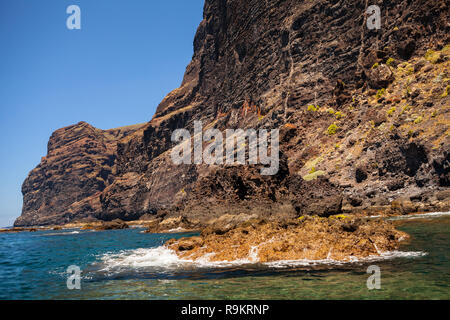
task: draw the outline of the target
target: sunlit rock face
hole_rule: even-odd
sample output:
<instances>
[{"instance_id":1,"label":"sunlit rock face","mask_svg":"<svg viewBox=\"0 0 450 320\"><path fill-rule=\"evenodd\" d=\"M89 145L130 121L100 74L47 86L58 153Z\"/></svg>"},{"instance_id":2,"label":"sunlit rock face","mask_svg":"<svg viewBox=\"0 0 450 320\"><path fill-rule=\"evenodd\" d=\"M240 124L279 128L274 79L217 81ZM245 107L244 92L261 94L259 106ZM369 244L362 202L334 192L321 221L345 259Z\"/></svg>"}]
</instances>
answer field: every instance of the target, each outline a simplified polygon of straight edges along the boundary
<instances>
[{"instance_id":1,"label":"sunlit rock face","mask_svg":"<svg viewBox=\"0 0 450 320\"><path fill-rule=\"evenodd\" d=\"M17 225L61 223L88 217L104 220L132 220L144 216L185 216L201 221L227 214L242 214L291 217L316 214L324 217L342 212L383 212L399 209L390 203L400 195L413 204L405 211L442 210L450 206L445 190L449 183L448 95L444 95L448 85L449 55L448 4L444 1L390 1L381 7L382 21L381 30L368 30L365 19L366 1L315 1L205 0L203 19L194 38L194 55L186 70L182 85L163 98L152 120L141 127L122 130L116 134L98 130L84 123L56 131L49 141L49 153L37 168L32 171L23 186L24 204L22 216L16 221ZM205 128L230 129L280 129L280 169L275 176L262 176L257 166L220 167L204 165L174 165L169 154L175 145L170 138L175 129L185 128L193 132L195 120L201 120Z\"/></svg>"}]
</instances>

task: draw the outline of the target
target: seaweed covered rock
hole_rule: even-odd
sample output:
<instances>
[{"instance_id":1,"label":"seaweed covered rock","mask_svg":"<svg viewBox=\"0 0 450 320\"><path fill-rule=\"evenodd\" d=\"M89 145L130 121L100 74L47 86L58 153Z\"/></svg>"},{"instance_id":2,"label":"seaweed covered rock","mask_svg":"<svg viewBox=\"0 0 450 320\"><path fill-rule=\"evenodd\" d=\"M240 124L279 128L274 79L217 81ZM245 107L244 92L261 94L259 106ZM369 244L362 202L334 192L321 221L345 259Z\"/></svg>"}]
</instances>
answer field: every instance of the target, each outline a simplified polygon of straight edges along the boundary
<instances>
[{"instance_id":1,"label":"seaweed covered rock","mask_svg":"<svg viewBox=\"0 0 450 320\"><path fill-rule=\"evenodd\" d=\"M251 220L237 225L225 233L203 232L201 237L191 238L183 238L179 240L170 240L165 244L170 248L176 251L181 258L195 259L207 259L211 261L224 261L247 260L254 262L270 262L284 260L320 260L329 259L341 261L346 261L380 255L384 252L392 251L398 249L401 241L408 238L408 234L396 230L391 223L381 220L366 220L350 216L336 215L328 218L316 217L302 217L298 219L281 221Z\"/></svg>"}]
</instances>

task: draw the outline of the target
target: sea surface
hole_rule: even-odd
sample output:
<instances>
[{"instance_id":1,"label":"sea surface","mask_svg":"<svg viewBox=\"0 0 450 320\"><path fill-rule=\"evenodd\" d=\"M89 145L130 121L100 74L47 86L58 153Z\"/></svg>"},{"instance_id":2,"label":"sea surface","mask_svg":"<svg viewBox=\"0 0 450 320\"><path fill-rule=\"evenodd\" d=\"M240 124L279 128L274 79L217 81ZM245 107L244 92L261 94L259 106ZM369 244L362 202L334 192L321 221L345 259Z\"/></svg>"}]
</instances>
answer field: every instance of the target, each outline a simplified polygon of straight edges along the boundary
<instances>
[{"instance_id":1,"label":"sea surface","mask_svg":"<svg viewBox=\"0 0 450 320\"><path fill-rule=\"evenodd\" d=\"M412 238L396 252L386 253L380 258L344 263L328 260L318 261L286 261L268 264L261 264L252 259L231 263L210 263L206 261L195 263L178 259L175 254L162 246L167 239L188 236L195 234L144 234L140 228L124 230L98 232L77 230L43 231L32 233L0 234L0 299L302 299L450 299L450 213L402 218L395 218L398 228L410 234ZM369 290L367 286L367 268L372 265L379 266L381 274L381 289ZM68 290L68 266L77 266L82 270L79 290Z\"/></svg>"}]
</instances>

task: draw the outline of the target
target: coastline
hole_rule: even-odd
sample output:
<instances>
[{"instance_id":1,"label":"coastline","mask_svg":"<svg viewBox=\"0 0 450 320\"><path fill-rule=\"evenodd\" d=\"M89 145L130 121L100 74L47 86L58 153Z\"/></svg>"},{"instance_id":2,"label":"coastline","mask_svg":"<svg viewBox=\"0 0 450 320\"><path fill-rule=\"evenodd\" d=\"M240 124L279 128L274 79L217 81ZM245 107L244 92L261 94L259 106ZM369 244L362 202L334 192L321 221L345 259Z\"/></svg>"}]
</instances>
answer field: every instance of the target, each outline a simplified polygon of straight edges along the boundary
<instances>
[{"instance_id":1,"label":"coastline","mask_svg":"<svg viewBox=\"0 0 450 320\"><path fill-rule=\"evenodd\" d=\"M130 221L126 222L118 220L110 222L98 221L76 222L58 226L42 226L23 228L0 229L0 233L12 233L76 229L94 231L102 231L133 228L146 229L139 233L154 234L171 234L196 233L200 236L190 236L186 238L170 239L162 245L183 260L218 262L225 261L252 261L260 263L273 263L285 261L325 261L348 262L363 259L381 257L397 250L401 244L409 239L409 235L396 229L402 220L448 214L448 212L423 212L411 214L401 214L389 210L381 215L373 216L360 214L352 215L339 214L327 217L311 216L302 216L295 219L265 219L250 215L226 215L206 222L192 221L183 217Z\"/></svg>"},{"instance_id":2,"label":"coastline","mask_svg":"<svg viewBox=\"0 0 450 320\"><path fill-rule=\"evenodd\" d=\"M435 298L448 298L447 283L444 276L448 270L449 257L448 250L448 225L450 221L450 212L425 214L400 216L382 218L388 220L401 218L405 220L393 221L396 228L411 235L410 239L403 241L397 250L341 262L332 256L328 259L314 260L280 260L272 262L259 262L249 259L230 261L209 261L205 259L195 260L180 257L163 243L171 238L194 237L199 233L175 234L143 234L144 228L131 228L122 230L97 232L92 230L56 231L40 231L36 233L22 233L0 236L3 252L4 272L10 272L18 266L25 266L25 281L40 278L53 285L44 289L41 282L37 282L28 290L19 290L20 286L11 285L24 279L5 277L1 287L5 298L44 299L102 299L113 296L118 299L258 299L265 296L274 299L306 299L313 297L327 299L391 299L395 297L400 299ZM75 263L83 269L82 291L71 291L66 288L68 263ZM378 265L382 271L382 291L368 291L365 285L368 276L365 270L371 265ZM29 251L30 245L37 250Z\"/></svg>"},{"instance_id":3,"label":"coastline","mask_svg":"<svg viewBox=\"0 0 450 320\"><path fill-rule=\"evenodd\" d=\"M219 218L201 222L197 220L191 220L181 217L158 218L127 221L120 220L130 228L146 228L145 233L173 233L196 232L200 232L208 226L221 221L235 220L243 222L258 216L242 214L243 215L225 215ZM381 218L400 217L423 216L429 214L438 214L445 213L450 211L450 206L441 207L441 210L436 210L432 208L419 211L406 211L390 210L395 207L400 208L397 201L394 205L379 207L372 207L364 210L347 212L346 210L342 214L353 216L360 218ZM39 225L24 227L16 227L12 226L8 227L0 228L0 233L4 233L33 232L41 230L89 229L95 231L103 231L99 230L105 223L105 221L97 220L93 221L83 222L82 221L56 225Z\"/></svg>"}]
</instances>

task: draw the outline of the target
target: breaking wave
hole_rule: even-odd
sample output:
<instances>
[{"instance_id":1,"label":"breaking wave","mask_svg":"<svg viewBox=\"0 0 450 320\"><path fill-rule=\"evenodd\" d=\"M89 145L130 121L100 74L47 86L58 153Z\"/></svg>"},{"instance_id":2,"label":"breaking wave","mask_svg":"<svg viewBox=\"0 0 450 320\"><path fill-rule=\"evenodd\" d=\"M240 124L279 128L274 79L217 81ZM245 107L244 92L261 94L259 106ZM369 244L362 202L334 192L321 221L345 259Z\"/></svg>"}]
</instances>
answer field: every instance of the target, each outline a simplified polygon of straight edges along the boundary
<instances>
[{"instance_id":1,"label":"breaking wave","mask_svg":"<svg viewBox=\"0 0 450 320\"><path fill-rule=\"evenodd\" d=\"M400 258L415 258L425 256L426 252L410 252L396 251L380 253L380 256L371 256L359 259L352 257L347 261L339 261L331 259L315 260L288 260L264 263L259 262L257 256L257 249L252 249L247 259L231 261L209 261L209 257L214 254L207 255L201 259L196 260L182 259L177 256L176 252L166 247L163 246L155 248L124 251L117 254L105 254L100 257L100 262L97 267L97 271L110 275L131 271L138 272L167 272L209 269L232 268L240 267L247 268L257 268L274 269L298 267L306 267L325 266L330 268L358 263L365 263Z\"/></svg>"},{"instance_id":2,"label":"breaking wave","mask_svg":"<svg viewBox=\"0 0 450 320\"><path fill-rule=\"evenodd\" d=\"M69 235L80 234L80 231L73 231L71 232L64 232L48 233L42 235L44 236L60 236Z\"/></svg>"},{"instance_id":3,"label":"breaking wave","mask_svg":"<svg viewBox=\"0 0 450 320\"><path fill-rule=\"evenodd\" d=\"M379 255L375 255L364 258L349 257L347 261L334 260L329 258L320 260L310 260L306 259L298 260L287 260L264 263L259 262L258 255L258 246L252 247L246 259L231 261L210 261L211 256L215 253L207 254L202 258L197 260L183 259L177 256L176 252L164 246L138 249L122 251L118 253L108 253L97 257L97 263L91 266L90 271L96 274L102 274L108 277L127 274L137 276L144 274L164 274L182 272L198 272L215 270L219 271L228 269L275 270L294 268L324 268L328 269L345 267L346 266L350 267L354 264L362 264L397 259L412 259L426 256L427 252L415 251L401 251L379 252ZM387 218L390 220L401 220L428 219L449 216L450 212L437 212L433 213L420 214Z\"/></svg>"}]
</instances>

